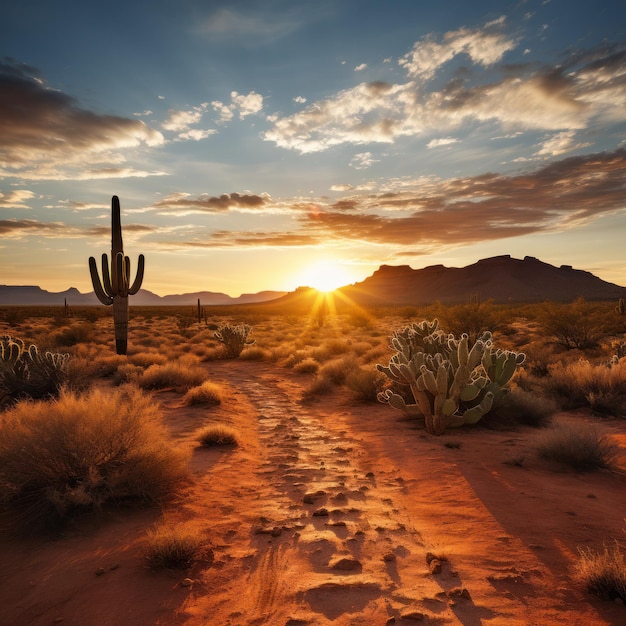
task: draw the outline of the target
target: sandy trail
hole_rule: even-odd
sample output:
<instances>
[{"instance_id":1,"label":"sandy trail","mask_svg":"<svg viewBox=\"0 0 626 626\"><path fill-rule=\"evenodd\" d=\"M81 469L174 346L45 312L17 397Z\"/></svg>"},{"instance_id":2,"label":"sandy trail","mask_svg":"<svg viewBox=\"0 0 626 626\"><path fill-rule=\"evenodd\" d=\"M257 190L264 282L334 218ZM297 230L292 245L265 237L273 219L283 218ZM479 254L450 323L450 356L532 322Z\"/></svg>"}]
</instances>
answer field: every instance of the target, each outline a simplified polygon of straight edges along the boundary
<instances>
[{"instance_id":1,"label":"sandy trail","mask_svg":"<svg viewBox=\"0 0 626 626\"><path fill-rule=\"evenodd\" d=\"M300 398L311 378L270 364L234 360L207 363L208 378L224 387L224 402L217 408L188 407L171 391L155 392L175 441L192 449L193 483L161 511L110 511L84 518L57 541L13 541L7 533L0 533L0 625L17 626L71 625L76 626L173 626L378 626L415 623L512 626L593 626L626 624L625 607L594 600L570 579L579 545L600 548L605 541L623 536L625 476L603 472L584 475L555 472L536 461L530 452L536 431L501 432L478 429L433 438L414 428L386 405L354 405L341 389L305 405ZM163 518L167 523L195 525L206 534L213 558L187 571L150 572L141 553L146 530ZM228 423L237 430L241 445L232 448L198 449L193 435L199 427L209 423ZM604 427L623 438L623 422L606 422ZM529 459L520 466L502 463L510 456ZM585 419L565 414L562 419Z\"/></svg>"}]
</instances>

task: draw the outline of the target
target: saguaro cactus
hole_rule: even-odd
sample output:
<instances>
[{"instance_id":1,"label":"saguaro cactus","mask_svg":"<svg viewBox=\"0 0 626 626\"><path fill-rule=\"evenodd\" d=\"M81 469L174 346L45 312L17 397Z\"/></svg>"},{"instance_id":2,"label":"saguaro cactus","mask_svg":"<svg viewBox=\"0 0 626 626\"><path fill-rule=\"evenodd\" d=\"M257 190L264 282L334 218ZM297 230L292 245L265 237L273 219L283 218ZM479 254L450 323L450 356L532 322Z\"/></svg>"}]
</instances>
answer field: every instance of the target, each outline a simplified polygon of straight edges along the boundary
<instances>
[{"instance_id":1,"label":"saguaro cactus","mask_svg":"<svg viewBox=\"0 0 626 626\"><path fill-rule=\"evenodd\" d=\"M116 348L117 355L125 355L127 351L128 323L129 315L128 296L136 294L141 286L143 278L145 261L142 253L138 256L137 274L131 286L130 283L130 258L124 255L122 238L119 197L112 196L112 233L111 256L111 270L106 253L102 254L102 283L99 276L95 257L89 257L89 267L94 291L100 302L107 306L113 305L113 312Z\"/></svg>"}]
</instances>

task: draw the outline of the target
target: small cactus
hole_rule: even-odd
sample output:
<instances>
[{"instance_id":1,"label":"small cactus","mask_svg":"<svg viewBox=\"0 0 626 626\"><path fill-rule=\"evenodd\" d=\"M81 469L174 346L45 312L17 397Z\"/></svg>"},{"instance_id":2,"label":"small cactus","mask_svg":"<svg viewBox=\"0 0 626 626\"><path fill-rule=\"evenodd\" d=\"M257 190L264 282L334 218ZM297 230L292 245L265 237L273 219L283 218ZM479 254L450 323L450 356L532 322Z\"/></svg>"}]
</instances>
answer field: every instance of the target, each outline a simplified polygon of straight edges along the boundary
<instances>
[{"instance_id":1,"label":"small cactus","mask_svg":"<svg viewBox=\"0 0 626 626\"><path fill-rule=\"evenodd\" d=\"M94 291L101 303L107 306L113 305L113 310L116 350L117 354L124 356L127 352L128 322L129 316L128 296L136 294L140 288L143 280L145 260L143 254L139 254L137 272L134 282L130 285L130 259L124 255L123 248L119 197L112 196L112 230L111 267L109 271L109 264L106 252L102 256L102 283L99 276L95 257L89 257L89 268Z\"/></svg>"},{"instance_id":2,"label":"small cactus","mask_svg":"<svg viewBox=\"0 0 626 626\"><path fill-rule=\"evenodd\" d=\"M0 399L14 401L27 396L35 399L56 396L67 377L67 367L70 356L62 353L42 352L33 344L27 347L22 340L5 335L0 338Z\"/></svg>"},{"instance_id":3,"label":"small cactus","mask_svg":"<svg viewBox=\"0 0 626 626\"><path fill-rule=\"evenodd\" d=\"M438 321L432 321L414 325L393 333L392 346L398 351L392 357L388 366L377 365L377 369L385 374L396 383L409 386L415 402L410 404L399 394L389 389L377 395L379 400L401 410L424 426L430 434L441 435L447 428L476 423L491 409L495 397L500 394L525 356L514 352L495 350L492 345L491 333L485 332L470 348L468 334L463 334L459 340L438 330Z\"/></svg>"},{"instance_id":4,"label":"small cactus","mask_svg":"<svg viewBox=\"0 0 626 626\"><path fill-rule=\"evenodd\" d=\"M221 325L214 333L216 339L225 346L228 358L237 358L243 350L245 346L256 342L253 340L246 339L251 331L251 326L244 324L234 326L229 324Z\"/></svg>"}]
</instances>

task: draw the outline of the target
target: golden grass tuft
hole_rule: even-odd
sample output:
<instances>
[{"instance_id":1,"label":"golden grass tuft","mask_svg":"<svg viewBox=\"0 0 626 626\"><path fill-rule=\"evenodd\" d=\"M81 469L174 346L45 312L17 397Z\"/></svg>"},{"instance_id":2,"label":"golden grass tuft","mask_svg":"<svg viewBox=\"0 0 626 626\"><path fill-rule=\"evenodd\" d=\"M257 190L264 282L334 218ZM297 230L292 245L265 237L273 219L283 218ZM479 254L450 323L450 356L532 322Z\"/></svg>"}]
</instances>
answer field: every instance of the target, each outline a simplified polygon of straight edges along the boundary
<instances>
[{"instance_id":1,"label":"golden grass tuft","mask_svg":"<svg viewBox=\"0 0 626 626\"><path fill-rule=\"evenodd\" d=\"M203 446L207 447L227 445L238 445L239 441L237 433L235 430L222 424L215 424L206 426L199 430L196 436L196 440Z\"/></svg>"},{"instance_id":2,"label":"golden grass tuft","mask_svg":"<svg viewBox=\"0 0 626 626\"><path fill-rule=\"evenodd\" d=\"M97 509L105 503L133 499L154 502L169 494L187 474L187 454L174 446L163 424L159 407L137 388L128 387L109 391L94 389L83 395L64 391L57 401L39 402L25 401L3 414L0 420L0 506L15 513L19 524L26 527L54 526L85 510Z\"/></svg>"},{"instance_id":3,"label":"golden grass tuft","mask_svg":"<svg viewBox=\"0 0 626 626\"><path fill-rule=\"evenodd\" d=\"M575 576L586 588L589 592L603 600L620 600L626 603L626 559L617 542L610 548L605 546L603 552L596 552L590 549L580 549L578 562L575 569Z\"/></svg>"},{"instance_id":4,"label":"golden grass tuft","mask_svg":"<svg viewBox=\"0 0 626 626\"><path fill-rule=\"evenodd\" d=\"M608 435L601 433L594 425L582 424L559 425L545 431L538 437L536 445L539 456L545 460L552 461L580 472L592 471L599 469L610 469L614 467L616 458L620 449L619 445L610 439Z\"/></svg>"},{"instance_id":5,"label":"golden grass tuft","mask_svg":"<svg viewBox=\"0 0 626 626\"><path fill-rule=\"evenodd\" d=\"M192 566L194 562L209 555L206 538L199 530L188 525L181 524L175 525L163 524L148 532L145 542L144 549L145 557L153 570L168 569L186 569Z\"/></svg>"},{"instance_id":6,"label":"golden grass tuft","mask_svg":"<svg viewBox=\"0 0 626 626\"><path fill-rule=\"evenodd\" d=\"M223 395L223 389L217 384L210 381L206 381L199 385L191 388L190 388L182 398L182 402L187 405L193 406L198 405L218 405L221 403Z\"/></svg>"},{"instance_id":7,"label":"golden grass tuft","mask_svg":"<svg viewBox=\"0 0 626 626\"><path fill-rule=\"evenodd\" d=\"M200 385L206 378L206 373L199 367L179 362L173 362L162 365L156 364L148 367L141 378L136 382L142 389L161 389L171 387L188 389L194 386Z\"/></svg>"}]
</instances>

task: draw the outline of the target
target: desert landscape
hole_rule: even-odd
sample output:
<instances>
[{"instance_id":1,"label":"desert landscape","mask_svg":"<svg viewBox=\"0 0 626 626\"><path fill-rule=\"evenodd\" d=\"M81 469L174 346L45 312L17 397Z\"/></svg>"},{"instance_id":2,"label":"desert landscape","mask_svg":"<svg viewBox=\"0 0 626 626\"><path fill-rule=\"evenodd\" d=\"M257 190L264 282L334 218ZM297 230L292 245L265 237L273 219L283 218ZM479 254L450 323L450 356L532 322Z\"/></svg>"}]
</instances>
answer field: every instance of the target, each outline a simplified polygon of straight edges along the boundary
<instances>
[{"instance_id":1,"label":"desert landscape","mask_svg":"<svg viewBox=\"0 0 626 626\"><path fill-rule=\"evenodd\" d=\"M59 398L3 398L2 503L0 586L3 625L156 625L305 626L381 624L618 625L626 620L623 591L624 501L626 466L624 319L612 302L545 303L514 307L489 303L453 306L319 309L319 299L308 310L286 306L208 307L196 318L196 307L131 307L127 355L116 355L109 308L3 307L0 333L68 358ZM478 422L431 435L418 420L380 400L382 390L398 388L377 367L391 362L393 332L436 318L444 332L476 338L488 327L498 348L527 355L508 384L507 401L493 407ZM54 443L52 415L77 413L81 431L102 412L108 429L116 426L115 408L148 416L153 442L164 441L156 477L137 474L146 483L132 494L102 473L28 493L28 480L17 487L17 462L6 442L12 428L42 418L42 433ZM561 450L567 436L592 433L601 457L590 464L585 451L569 464L546 448L551 435ZM618 591L604 579L593 588L589 577L610 562ZM27 451L50 472L41 435ZM229 355L224 338L226 330L242 332L244 341ZM104 425L80 436L100 446ZM564 326L577 346L565 344Z\"/></svg>"}]
</instances>

